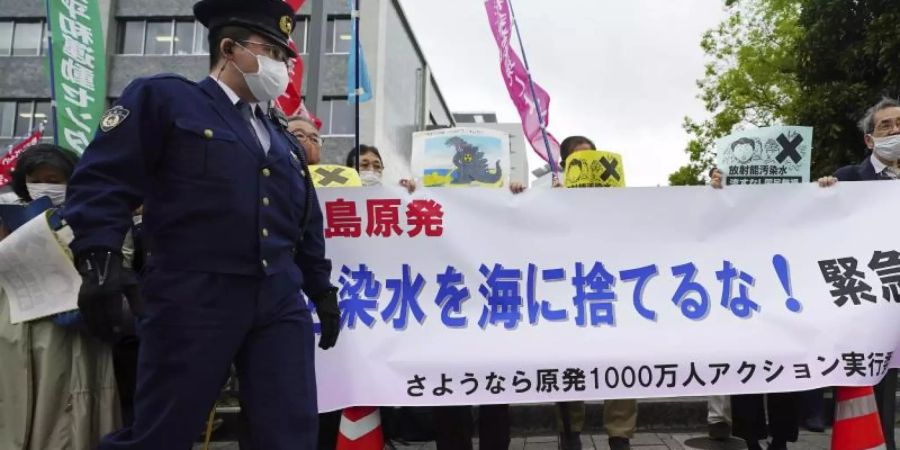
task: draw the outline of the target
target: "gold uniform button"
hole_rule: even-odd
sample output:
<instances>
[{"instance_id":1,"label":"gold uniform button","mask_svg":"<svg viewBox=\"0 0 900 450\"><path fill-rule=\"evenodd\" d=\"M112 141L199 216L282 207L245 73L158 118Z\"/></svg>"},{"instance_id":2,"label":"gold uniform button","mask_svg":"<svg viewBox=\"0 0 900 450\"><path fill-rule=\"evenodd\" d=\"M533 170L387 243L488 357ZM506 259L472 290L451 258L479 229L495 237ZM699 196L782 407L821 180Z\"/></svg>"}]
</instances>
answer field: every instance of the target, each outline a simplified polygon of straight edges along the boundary
<instances>
[{"instance_id":1,"label":"gold uniform button","mask_svg":"<svg viewBox=\"0 0 900 450\"><path fill-rule=\"evenodd\" d=\"M263 176L268 177L271 175L271 170L267 168L264 168L262 171Z\"/></svg>"},{"instance_id":2,"label":"gold uniform button","mask_svg":"<svg viewBox=\"0 0 900 450\"><path fill-rule=\"evenodd\" d=\"M262 231L262 236L264 237L268 237L269 235L269 231L265 228L263 228Z\"/></svg>"},{"instance_id":3,"label":"gold uniform button","mask_svg":"<svg viewBox=\"0 0 900 450\"><path fill-rule=\"evenodd\" d=\"M262 261L262 265L265 269L266 268L268 267L268 263L267 260L263 259Z\"/></svg>"},{"instance_id":4,"label":"gold uniform button","mask_svg":"<svg viewBox=\"0 0 900 450\"><path fill-rule=\"evenodd\" d=\"M214 135L214 134L213 130L209 129L205 129L204 132L204 136L208 139L212 139Z\"/></svg>"},{"instance_id":5,"label":"gold uniform button","mask_svg":"<svg viewBox=\"0 0 900 450\"><path fill-rule=\"evenodd\" d=\"M270 201L268 197L263 197L262 199L262 203L264 206L268 206L270 205Z\"/></svg>"}]
</instances>

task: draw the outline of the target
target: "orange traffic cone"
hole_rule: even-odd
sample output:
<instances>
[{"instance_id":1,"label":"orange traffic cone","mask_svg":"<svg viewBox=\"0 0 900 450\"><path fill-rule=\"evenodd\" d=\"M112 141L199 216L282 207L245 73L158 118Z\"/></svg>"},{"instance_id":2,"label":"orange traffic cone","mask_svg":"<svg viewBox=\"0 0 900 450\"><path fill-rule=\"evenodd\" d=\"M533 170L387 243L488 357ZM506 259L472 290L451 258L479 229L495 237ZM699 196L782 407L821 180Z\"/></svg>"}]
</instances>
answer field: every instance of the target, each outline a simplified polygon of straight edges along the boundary
<instances>
[{"instance_id":1,"label":"orange traffic cone","mask_svg":"<svg viewBox=\"0 0 900 450\"><path fill-rule=\"evenodd\" d=\"M885 441L878 413L873 387L838 387L836 394L836 408L831 450L878 450L886 448Z\"/></svg>"},{"instance_id":2,"label":"orange traffic cone","mask_svg":"<svg viewBox=\"0 0 900 450\"><path fill-rule=\"evenodd\" d=\"M379 409L375 407L352 407L343 410L342 414L337 442L337 450L384 450L384 440L381 425Z\"/></svg>"}]
</instances>

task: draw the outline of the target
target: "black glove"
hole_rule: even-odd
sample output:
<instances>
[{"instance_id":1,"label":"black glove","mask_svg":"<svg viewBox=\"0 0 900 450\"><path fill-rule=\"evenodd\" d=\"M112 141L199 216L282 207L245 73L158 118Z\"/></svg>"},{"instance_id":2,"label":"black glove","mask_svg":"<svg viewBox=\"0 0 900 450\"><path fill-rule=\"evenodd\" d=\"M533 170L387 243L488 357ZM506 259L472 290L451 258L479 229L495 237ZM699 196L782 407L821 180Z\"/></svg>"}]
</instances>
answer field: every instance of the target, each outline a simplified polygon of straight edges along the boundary
<instances>
[{"instance_id":1,"label":"black glove","mask_svg":"<svg viewBox=\"0 0 900 450\"><path fill-rule=\"evenodd\" d=\"M131 313L140 302L138 280L134 272L124 267L121 252L104 249L92 249L75 256L76 267L82 278L82 282L78 297L78 306L90 334L105 341L114 342L129 332L129 328L133 327L133 317ZM128 310L130 301L132 308Z\"/></svg>"},{"instance_id":2,"label":"black glove","mask_svg":"<svg viewBox=\"0 0 900 450\"><path fill-rule=\"evenodd\" d=\"M337 289L333 288L325 292L312 298L320 323L320 340L319 347L324 350L334 347L338 337L340 329L340 311L338 306L337 293Z\"/></svg>"}]
</instances>

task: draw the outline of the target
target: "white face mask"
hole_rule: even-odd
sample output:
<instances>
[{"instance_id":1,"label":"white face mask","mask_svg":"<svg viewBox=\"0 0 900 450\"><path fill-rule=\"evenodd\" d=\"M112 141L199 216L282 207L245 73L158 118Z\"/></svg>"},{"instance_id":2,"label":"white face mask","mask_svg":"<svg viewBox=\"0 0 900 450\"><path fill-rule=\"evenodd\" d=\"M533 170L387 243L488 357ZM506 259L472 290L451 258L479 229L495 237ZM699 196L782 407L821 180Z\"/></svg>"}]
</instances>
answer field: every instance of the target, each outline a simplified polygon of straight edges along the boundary
<instances>
[{"instance_id":1,"label":"white face mask","mask_svg":"<svg viewBox=\"0 0 900 450\"><path fill-rule=\"evenodd\" d=\"M237 70L242 73L250 91L259 102L268 102L276 99L285 93L289 83L289 76L287 66L284 62L277 61L267 56L254 54L257 60L259 69L257 73L244 73L232 60L232 63ZM247 48L239 44L236 44L243 49L252 54Z\"/></svg>"},{"instance_id":2,"label":"white face mask","mask_svg":"<svg viewBox=\"0 0 900 450\"><path fill-rule=\"evenodd\" d=\"M30 183L26 183L26 187L32 200L36 200L43 197L49 197L54 206L59 206L65 201L66 189L66 185L62 184Z\"/></svg>"},{"instance_id":3,"label":"white face mask","mask_svg":"<svg viewBox=\"0 0 900 450\"><path fill-rule=\"evenodd\" d=\"M378 172L369 170L363 170L359 173L363 186L367 187L372 186L380 186L382 183L382 174Z\"/></svg>"},{"instance_id":4,"label":"white face mask","mask_svg":"<svg viewBox=\"0 0 900 450\"><path fill-rule=\"evenodd\" d=\"M900 135L892 135L894 136L878 137L872 137L875 143L873 151L882 158L889 161L896 161L900 160Z\"/></svg>"}]
</instances>

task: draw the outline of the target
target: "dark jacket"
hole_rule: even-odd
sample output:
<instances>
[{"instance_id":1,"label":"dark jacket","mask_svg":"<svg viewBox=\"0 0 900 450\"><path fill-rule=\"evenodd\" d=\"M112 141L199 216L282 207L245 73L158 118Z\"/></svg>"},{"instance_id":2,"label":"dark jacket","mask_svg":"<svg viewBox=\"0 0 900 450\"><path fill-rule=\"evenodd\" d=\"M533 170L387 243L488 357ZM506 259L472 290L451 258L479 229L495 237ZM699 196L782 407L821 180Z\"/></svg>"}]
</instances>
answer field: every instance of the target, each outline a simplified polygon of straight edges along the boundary
<instances>
[{"instance_id":1,"label":"dark jacket","mask_svg":"<svg viewBox=\"0 0 900 450\"><path fill-rule=\"evenodd\" d=\"M135 80L123 93L114 109L101 121L105 125L89 145L68 186L65 216L76 236L70 247L77 253L93 248L118 249L132 224L132 210L144 204L143 230L148 266L176 270L259 276L286 272L296 263L303 273L305 292L312 297L330 289L331 262L326 258L322 214L304 162L304 152L295 138L270 116L263 119L272 143L266 155L245 118L214 79L207 78L197 84L174 74Z\"/></svg>"}]
</instances>

